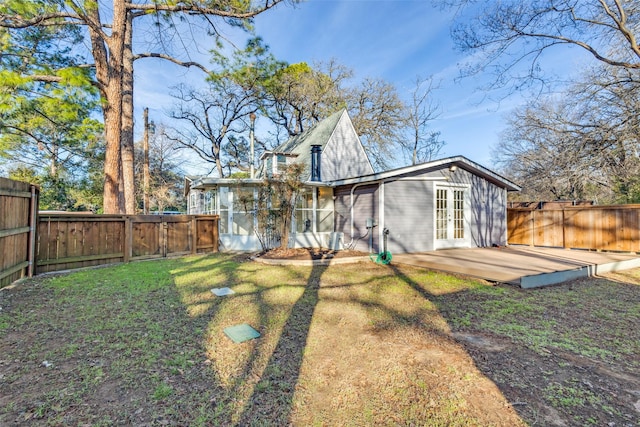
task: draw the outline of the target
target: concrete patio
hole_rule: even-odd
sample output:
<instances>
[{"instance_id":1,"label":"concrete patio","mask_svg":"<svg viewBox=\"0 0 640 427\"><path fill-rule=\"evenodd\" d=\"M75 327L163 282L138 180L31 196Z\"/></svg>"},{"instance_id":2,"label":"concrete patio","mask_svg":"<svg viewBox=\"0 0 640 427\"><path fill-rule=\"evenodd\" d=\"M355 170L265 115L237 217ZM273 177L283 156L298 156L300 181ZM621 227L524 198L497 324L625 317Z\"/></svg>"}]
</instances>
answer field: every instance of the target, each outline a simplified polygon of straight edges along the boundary
<instances>
[{"instance_id":1,"label":"concrete patio","mask_svg":"<svg viewBox=\"0 0 640 427\"><path fill-rule=\"evenodd\" d=\"M582 277L594 276L603 273L640 267L640 256L636 254L575 250L521 246L508 246L510 247L487 248L451 249L431 252L393 255L393 262L418 266L446 272L463 274L494 282L515 284L525 288L532 288L555 284Z\"/></svg>"}]
</instances>

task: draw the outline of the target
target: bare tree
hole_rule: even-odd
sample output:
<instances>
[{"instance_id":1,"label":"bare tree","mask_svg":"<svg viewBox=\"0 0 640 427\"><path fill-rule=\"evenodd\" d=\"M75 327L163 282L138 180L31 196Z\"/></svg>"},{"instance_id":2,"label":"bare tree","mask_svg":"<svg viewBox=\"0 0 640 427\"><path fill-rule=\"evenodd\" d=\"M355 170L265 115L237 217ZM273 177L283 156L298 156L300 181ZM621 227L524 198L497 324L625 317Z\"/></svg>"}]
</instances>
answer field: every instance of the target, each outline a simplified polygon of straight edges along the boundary
<instances>
[{"instance_id":1,"label":"bare tree","mask_svg":"<svg viewBox=\"0 0 640 427\"><path fill-rule=\"evenodd\" d=\"M334 60L311 67L305 63L287 65L266 54L265 46L254 59L239 51L236 62L225 64L211 76L209 90L199 91L183 86L176 88L175 95L180 101L172 116L189 122L189 126L174 136L185 146L192 149L205 161L214 163L219 176L229 175L232 171L246 170L248 158L246 154L248 122L247 116L253 112L270 119L272 135L264 133L256 135L256 143L262 149L275 146L288 138L298 135L342 108L348 108L355 128L375 166L380 170L396 163L398 152L402 149L408 123L407 116L412 114L400 98L396 88L391 84L380 79L366 79L355 86L348 86L347 81L352 75L351 71ZM420 87L423 98L416 106L414 112L421 115L417 120L419 136L417 155L421 158L427 158L437 152L441 145L436 131L426 135L426 122L435 119L435 111L426 103L431 101L427 94L433 87Z\"/></svg>"},{"instance_id":2,"label":"bare tree","mask_svg":"<svg viewBox=\"0 0 640 427\"><path fill-rule=\"evenodd\" d=\"M248 131L251 124L251 118L263 104L265 82L271 78L275 70L281 68L283 64L275 60L259 37L249 40L245 49L236 51L231 58L215 53L213 62L216 68L209 75L207 88L195 89L184 84L174 87L172 95L177 101L171 115L174 118L185 122L189 125L183 130L174 129L176 141L195 152L204 161L213 163L219 177L229 175L231 168L249 170L243 135Z\"/></svg>"},{"instance_id":3,"label":"bare tree","mask_svg":"<svg viewBox=\"0 0 640 427\"><path fill-rule=\"evenodd\" d=\"M184 174L181 165L183 159L180 152L181 146L175 141L166 136L166 125L160 124L155 126L155 130L149 137L149 163L150 179L148 190L151 210L162 212L168 207L183 208L185 203L181 178ZM137 149L135 169L136 181L143 182L144 168L141 142ZM136 205L141 206L143 198L143 188L138 187Z\"/></svg>"},{"instance_id":4,"label":"bare tree","mask_svg":"<svg viewBox=\"0 0 640 427\"><path fill-rule=\"evenodd\" d=\"M420 162L430 161L438 155L445 143L444 141L439 140L440 132L430 131L430 125L439 115L439 105L433 100L433 92L437 88L432 77L426 78L417 77L410 101L407 105L408 110L406 127L408 136L402 141L403 148L410 153L413 166Z\"/></svg>"},{"instance_id":5,"label":"bare tree","mask_svg":"<svg viewBox=\"0 0 640 427\"><path fill-rule=\"evenodd\" d=\"M523 195L535 199L592 199L610 203L624 203L640 201L640 157L638 151L640 144L639 121L640 105L640 85L630 77L634 74L628 70L613 69L609 66L600 66L586 72L580 81L559 96L540 99L517 111L510 117L508 128L495 152L506 174L518 181L527 183Z\"/></svg>"},{"instance_id":6,"label":"bare tree","mask_svg":"<svg viewBox=\"0 0 640 427\"><path fill-rule=\"evenodd\" d=\"M640 4L634 1L616 0L536 0L526 1L514 0L486 3L467 0L448 1L458 8L460 22L454 26L452 33L457 46L464 51L471 52L478 61L465 70L468 75L491 68L498 73L494 85L511 85L516 88L538 81L542 83L540 63L544 53L549 49L562 46L575 46L587 52L596 60L614 67L640 71L640 49L637 38L640 25Z\"/></svg>"},{"instance_id":7,"label":"bare tree","mask_svg":"<svg viewBox=\"0 0 640 427\"><path fill-rule=\"evenodd\" d=\"M622 203L636 202L640 201L640 130L640 76L636 71L608 66L599 66L586 71L581 81L571 88L569 96L578 107L583 140L591 152L593 160L603 172L613 193L610 201Z\"/></svg>"},{"instance_id":8,"label":"bare tree","mask_svg":"<svg viewBox=\"0 0 640 427\"><path fill-rule=\"evenodd\" d=\"M305 63L293 64L278 71L267 87L263 107L265 112L278 129L286 129L286 137L296 136L341 108L347 108L350 114L356 131L361 138L375 167L382 169L395 162L397 151L400 147L401 131L406 124L405 106L399 96L396 88L392 84L381 79L366 78L353 87L347 84L354 72L333 60L323 63L317 63L312 67Z\"/></svg>"},{"instance_id":9,"label":"bare tree","mask_svg":"<svg viewBox=\"0 0 640 427\"><path fill-rule=\"evenodd\" d=\"M400 98L395 86L383 80L367 78L362 81L360 85L350 90L347 96L348 107L356 131L361 138L375 169L387 169L395 160L395 152L399 148L399 143L402 139L402 130L406 122L406 112L405 105Z\"/></svg>"},{"instance_id":10,"label":"bare tree","mask_svg":"<svg viewBox=\"0 0 640 427\"><path fill-rule=\"evenodd\" d=\"M254 95L238 89L237 85L227 80L211 83L205 90L198 90L181 85L174 89L173 96L181 101L176 106L171 114L173 118L189 122L189 127L182 131L176 130L171 132L180 134L173 139L184 147L192 150L203 160L214 164L219 177L225 177L225 164L224 154L221 150L225 141L231 136L241 135L249 129L249 115L257 109Z\"/></svg>"},{"instance_id":11,"label":"bare tree","mask_svg":"<svg viewBox=\"0 0 640 427\"><path fill-rule=\"evenodd\" d=\"M276 141L281 139L280 130L285 132L284 138L295 136L307 130L316 123L325 118L345 105L345 82L352 77L353 72L332 59L327 62L319 62L311 66L306 63L300 63L284 65L274 73L273 78L266 83L263 104L263 111L276 127Z\"/></svg>"},{"instance_id":12,"label":"bare tree","mask_svg":"<svg viewBox=\"0 0 640 427\"><path fill-rule=\"evenodd\" d=\"M576 200L591 196L586 190L589 183L598 181L593 179L597 173L586 147L580 137L579 131L569 126L569 110L563 105L554 105L547 100L535 102L514 112L508 121L508 126L495 150L495 155L506 175L518 182L526 183L519 197L531 200Z\"/></svg>"}]
</instances>

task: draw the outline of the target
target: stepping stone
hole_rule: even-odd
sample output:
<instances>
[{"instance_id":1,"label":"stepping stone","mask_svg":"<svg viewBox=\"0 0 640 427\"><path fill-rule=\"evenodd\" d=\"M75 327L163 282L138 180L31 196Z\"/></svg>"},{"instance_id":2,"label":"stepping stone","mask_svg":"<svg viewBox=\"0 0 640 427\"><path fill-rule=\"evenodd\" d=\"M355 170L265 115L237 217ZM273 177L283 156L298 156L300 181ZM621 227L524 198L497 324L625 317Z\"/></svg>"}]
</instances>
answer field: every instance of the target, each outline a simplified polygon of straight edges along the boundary
<instances>
[{"instance_id":1,"label":"stepping stone","mask_svg":"<svg viewBox=\"0 0 640 427\"><path fill-rule=\"evenodd\" d=\"M223 287L225 288L215 288L211 289L212 293L216 295L217 296L224 296L234 294L236 293L231 289L227 287Z\"/></svg>"},{"instance_id":2,"label":"stepping stone","mask_svg":"<svg viewBox=\"0 0 640 427\"><path fill-rule=\"evenodd\" d=\"M239 325L232 326L224 329L224 333L235 343L239 343L260 337L260 333L247 324L241 324Z\"/></svg>"}]
</instances>

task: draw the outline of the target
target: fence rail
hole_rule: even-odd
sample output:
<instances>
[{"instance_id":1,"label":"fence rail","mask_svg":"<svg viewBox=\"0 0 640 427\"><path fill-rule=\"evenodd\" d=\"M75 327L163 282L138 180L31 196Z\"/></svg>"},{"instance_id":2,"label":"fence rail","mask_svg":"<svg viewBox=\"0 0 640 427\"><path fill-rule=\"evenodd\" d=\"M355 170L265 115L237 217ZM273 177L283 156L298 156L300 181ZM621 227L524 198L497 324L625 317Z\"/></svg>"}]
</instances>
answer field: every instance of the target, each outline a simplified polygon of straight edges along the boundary
<instances>
[{"instance_id":1,"label":"fence rail","mask_svg":"<svg viewBox=\"0 0 640 427\"><path fill-rule=\"evenodd\" d=\"M537 210L513 208L507 210L508 243L536 246L561 247L565 248L633 252L640 252L640 205L616 205L614 206L586 206L566 207L562 209L555 209Z\"/></svg>"},{"instance_id":2,"label":"fence rail","mask_svg":"<svg viewBox=\"0 0 640 427\"><path fill-rule=\"evenodd\" d=\"M25 276L32 276L34 272L35 244L35 232L37 216L38 196L38 187L26 183L0 178L0 287L7 285Z\"/></svg>"},{"instance_id":3,"label":"fence rail","mask_svg":"<svg viewBox=\"0 0 640 427\"><path fill-rule=\"evenodd\" d=\"M41 214L39 220L37 245L37 269L39 273L136 260L218 251L218 215L101 215L62 213L64 214Z\"/></svg>"}]
</instances>

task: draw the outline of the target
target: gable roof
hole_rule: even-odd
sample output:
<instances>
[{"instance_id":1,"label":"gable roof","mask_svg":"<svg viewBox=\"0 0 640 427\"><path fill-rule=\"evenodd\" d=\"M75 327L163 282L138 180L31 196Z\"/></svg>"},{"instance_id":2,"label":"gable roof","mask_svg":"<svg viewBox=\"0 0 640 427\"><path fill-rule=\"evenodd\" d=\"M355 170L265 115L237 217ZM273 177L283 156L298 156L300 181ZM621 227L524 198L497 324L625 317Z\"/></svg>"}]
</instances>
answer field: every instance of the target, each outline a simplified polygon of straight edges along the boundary
<instances>
[{"instance_id":1,"label":"gable roof","mask_svg":"<svg viewBox=\"0 0 640 427\"><path fill-rule=\"evenodd\" d=\"M332 186L349 185L362 183L382 181L398 179L404 175L431 169L438 169L449 168L453 166L459 167L483 178L508 191L520 191L521 187L509 180L475 162L474 162L463 156L456 156L447 158L399 168L354 178L333 181L329 183Z\"/></svg>"},{"instance_id":2,"label":"gable roof","mask_svg":"<svg viewBox=\"0 0 640 427\"><path fill-rule=\"evenodd\" d=\"M345 107L319 122L315 123L312 127L300 134L291 138L273 149L265 152L262 156L276 154L281 154L295 158L294 162L299 163L304 165L304 169L303 176L310 176L311 151L311 146L316 145L320 146L323 152L343 122L347 121L353 131L353 135L357 139L367 164L370 166L370 162L360 142L347 112ZM264 176L264 165L261 165L258 172L257 176Z\"/></svg>"},{"instance_id":3,"label":"gable roof","mask_svg":"<svg viewBox=\"0 0 640 427\"><path fill-rule=\"evenodd\" d=\"M343 114L346 114L346 109L342 109L315 124L309 129L281 144L271 151L274 153L291 154L298 154L299 158L304 155L310 155L311 145L319 145L323 146L328 142Z\"/></svg>"}]
</instances>

